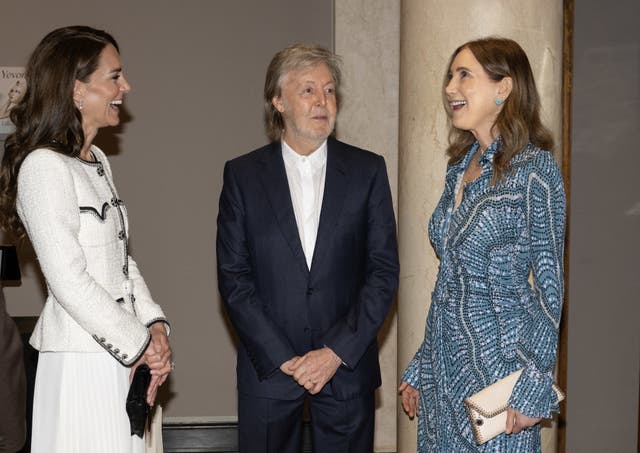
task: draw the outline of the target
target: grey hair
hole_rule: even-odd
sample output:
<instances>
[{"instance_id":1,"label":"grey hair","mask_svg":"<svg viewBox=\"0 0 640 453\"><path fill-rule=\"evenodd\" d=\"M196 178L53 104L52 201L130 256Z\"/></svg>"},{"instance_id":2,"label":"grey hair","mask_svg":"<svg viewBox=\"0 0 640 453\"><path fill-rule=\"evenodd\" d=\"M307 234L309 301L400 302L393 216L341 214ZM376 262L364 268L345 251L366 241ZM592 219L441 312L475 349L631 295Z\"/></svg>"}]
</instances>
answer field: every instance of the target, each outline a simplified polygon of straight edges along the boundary
<instances>
[{"instance_id":1,"label":"grey hair","mask_svg":"<svg viewBox=\"0 0 640 453\"><path fill-rule=\"evenodd\" d=\"M269 64L265 80L264 92L265 125L267 134L270 140L279 141L285 124L282 116L272 103L272 99L277 96L281 96L284 79L290 72L303 70L323 63L326 64L332 76L335 85L337 106L340 102L341 58L329 50L317 45L295 44L276 53Z\"/></svg>"}]
</instances>

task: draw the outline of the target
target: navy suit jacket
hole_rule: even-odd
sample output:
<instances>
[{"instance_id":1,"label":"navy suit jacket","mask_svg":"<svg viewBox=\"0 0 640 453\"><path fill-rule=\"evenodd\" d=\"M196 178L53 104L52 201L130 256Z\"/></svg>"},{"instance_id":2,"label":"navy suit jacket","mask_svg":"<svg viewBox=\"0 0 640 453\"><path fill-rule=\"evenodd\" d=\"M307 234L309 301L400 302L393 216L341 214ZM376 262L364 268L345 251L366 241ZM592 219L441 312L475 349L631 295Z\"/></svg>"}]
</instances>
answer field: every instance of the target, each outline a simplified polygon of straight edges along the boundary
<instances>
[{"instance_id":1,"label":"navy suit jacket","mask_svg":"<svg viewBox=\"0 0 640 453\"><path fill-rule=\"evenodd\" d=\"M217 248L219 291L240 339L237 367L238 390L245 394L278 399L299 398L305 390L278 369L283 362L324 346L331 348L344 362L322 391L341 401L357 397L378 387L381 383L376 335L388 312L397 288L399 269L395 222L386 168L382 157L330 138L328 142L325 187L315 248L310 271L306 264L293 209L280 143L276 142L226 163L218 217Z\"/></svg>"}]
</instances>

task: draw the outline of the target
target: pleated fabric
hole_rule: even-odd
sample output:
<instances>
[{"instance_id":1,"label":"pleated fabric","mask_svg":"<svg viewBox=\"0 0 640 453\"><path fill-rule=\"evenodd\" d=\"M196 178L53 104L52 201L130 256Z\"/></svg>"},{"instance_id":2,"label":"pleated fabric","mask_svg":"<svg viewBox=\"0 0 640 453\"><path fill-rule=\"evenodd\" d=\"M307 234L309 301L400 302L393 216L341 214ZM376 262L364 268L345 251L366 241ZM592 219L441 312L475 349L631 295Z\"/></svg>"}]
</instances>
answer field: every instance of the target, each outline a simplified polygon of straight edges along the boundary
<instances>
[{"instance_id":1,"label":"pleated fabric","mask_svg":"<svg viewBox=\"0 0 640 453\"><path fill-rule=\"evenodd\" d=\"M39 356L34 395L32 443L31 453L144 453L144 440L130 434L130 427L126 409L126 398L129 387L129 369L123 366L105 352L90 353L68 352L43 352Z\"/></svg>"}]
</instances>

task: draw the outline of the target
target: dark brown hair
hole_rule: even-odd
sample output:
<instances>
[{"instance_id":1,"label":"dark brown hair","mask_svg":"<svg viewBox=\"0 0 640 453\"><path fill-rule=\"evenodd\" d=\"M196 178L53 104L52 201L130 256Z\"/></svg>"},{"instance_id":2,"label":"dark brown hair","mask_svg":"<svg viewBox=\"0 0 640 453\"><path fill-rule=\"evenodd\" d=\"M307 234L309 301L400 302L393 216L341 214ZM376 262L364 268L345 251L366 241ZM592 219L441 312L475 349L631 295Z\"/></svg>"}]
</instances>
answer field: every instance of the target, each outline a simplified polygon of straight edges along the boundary
<instances>
[{"instance_id":1,"label":"dark brown hair","mask_svg":"<svg viewBox=\"0 0 640 453\"><path fill-rule=\"evenodd\" d=\"M341 79L340 58L330 51L322 47L297 44L279 51L272 59L269 65L265 79L264 92L265 124L267 134L270 140L275 141L280 140L284 125L284 121L280 113L272 103L273 96L281 96L283 80L289 72L303 70L322 63L326 64L332 75L336 91L336 99L338 106L340 101L340 93L339 89Z\"/></svg>"},{"instance_id":2,"label":"dark brown hair","mask_svg":"<svg viewBox=\"0 0 640 453\"><path fill-rule=\"evenodd\" d=\"M508 170L512 157L525 148L529 142L549 152L553 147L553 139L551 133L542 123L540 117L540 99L528 58L519 44L509 38L489 37L468 42L457 48L453 54L447 67L447 74L455 57L465 48L470 50L491 80L498 82L507 77L512 78L512 89L496 119L495 126L502 138L501 149L496 153L493 164L493 182L500 180ZM446 153L450 156L449 164L459 162L476 139L471 132L458 129L451 125L449 133L449 146ZM446 76L445 85L449 82ZM446 102L449 115L451 113Z\"/></svg>"},{"instance_id":3,"label":"dark brown hair","mask_svg":"<svg viewBox=\"0 0 640 453\"><path fill-rule=\"evenodd\" d=\"M118 51L118 46L114 38L106 32L85 26L71 26L54 30L45 36L32 53L28 62L25 75L27 88L21 101L11 110L10 118L16 127L15 132L7 137L4 147L4 153L0 167L0 228L15 234L19 237L24 235L24 228L16 212L17 178L22 163L28 154L35 149L44 147L69 156L77 156L84 145L84 137L81 114L72 100L75 80L86 82L97 68L102 50L111 43Z\"/></svg>"}]
</instances>

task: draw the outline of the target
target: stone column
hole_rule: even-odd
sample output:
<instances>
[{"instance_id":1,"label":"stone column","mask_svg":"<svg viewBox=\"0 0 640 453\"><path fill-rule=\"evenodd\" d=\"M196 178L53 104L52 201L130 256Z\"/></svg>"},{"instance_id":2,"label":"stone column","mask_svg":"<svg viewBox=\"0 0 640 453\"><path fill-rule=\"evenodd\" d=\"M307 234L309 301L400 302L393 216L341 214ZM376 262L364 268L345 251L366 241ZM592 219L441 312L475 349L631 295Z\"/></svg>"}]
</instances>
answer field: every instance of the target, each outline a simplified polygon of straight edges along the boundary
<instances>
[{"instance_id":1,"label":"stone column","mask_svg":"<svg viewBox=\"0 0 640 453\"><path fill-rule=\"evenodd\" d=\"M399 43L400 15L400 2L385 0L335 0L335 52L343 57L343 100L337 122L337 135L339 139L382 155L385 159L395 208L397 214L398 158ZM394 306L378 336L383 386L376 392L375 452L396 452L397 356L397 325Z\"/></svg>"},{"instance_id":2,"label":"stone column","mask_svg":"<svg viewBox=\"0 0 640 453\"><path fill-rule=\"evenodd\" d=\"M428 220L442 192L446 165L447 126L442 97L442 83L448 61L453 50L468 40L490 35L497 35L514 39L524 48L531 62L542 99L544 122L552 129L556 143L556 155L561 156L561 139L562 33L563 19L562 0L486 0L480 1L458 0L403 0L401 7L401 24L399 170L398 207L401 274L398 302L398 365L400 374L423 340L425 320L437 271L438 263L427 235ZM398 404L398 453L416 452L416 423L407 419ZM543 450L548 453L555 451L555 430L546 428L543 435Z\"/></svg>"}]
</instances>

